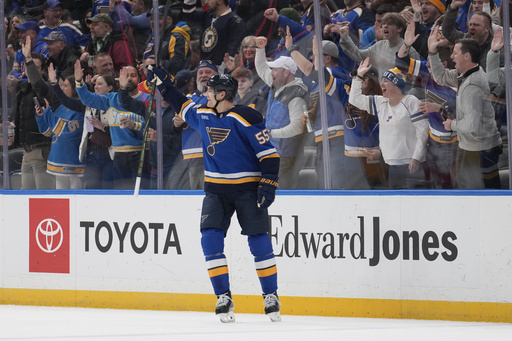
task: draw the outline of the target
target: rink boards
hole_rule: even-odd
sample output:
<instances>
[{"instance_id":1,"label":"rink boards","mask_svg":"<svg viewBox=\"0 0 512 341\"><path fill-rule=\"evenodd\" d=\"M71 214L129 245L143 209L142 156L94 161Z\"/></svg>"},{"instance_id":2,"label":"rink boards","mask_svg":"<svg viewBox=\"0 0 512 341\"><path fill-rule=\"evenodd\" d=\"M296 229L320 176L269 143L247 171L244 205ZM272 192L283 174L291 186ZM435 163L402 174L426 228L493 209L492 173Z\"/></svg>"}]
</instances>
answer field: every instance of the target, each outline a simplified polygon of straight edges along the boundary
<instances>
[{"instance_id":1,"label":"rink boards","mask_svg":"<svg viewBox=\"0 0 512 341\"><path fill-rule=\"evenodd\" d=\"M483 192L368 192L280 191L275 203L270 207L271 238L277 259L279 291L283 314L332 316L437 319L473 321L512 322L512 198L509 191ZM200 246L201 192L147 192L135 197L129 192L43 192L6 191L1 193L0 266L0 304L11 304L174 310L213 311L215 303ZM263 309L260 287L245 237L241 235L237 221L233 218L225 248L234 298L237 312L260 313Z\"/></svg>"}]
</instances>

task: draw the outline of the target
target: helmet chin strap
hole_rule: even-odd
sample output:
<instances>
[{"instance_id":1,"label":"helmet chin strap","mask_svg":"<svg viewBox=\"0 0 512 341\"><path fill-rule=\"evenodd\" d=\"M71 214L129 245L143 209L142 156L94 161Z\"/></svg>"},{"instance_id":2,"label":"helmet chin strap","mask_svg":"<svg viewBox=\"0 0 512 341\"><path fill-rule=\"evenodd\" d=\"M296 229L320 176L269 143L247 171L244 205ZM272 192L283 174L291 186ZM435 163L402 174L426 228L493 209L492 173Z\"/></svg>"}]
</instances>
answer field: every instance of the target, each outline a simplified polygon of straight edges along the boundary
<instances>
[{"instance_id":1,"label":"helmet chin strap","mask_svg":"<svg viewBox=\"0 0 512 341\"><path fill-rule=\"evenodd\" d=\"M219 101L216 97L218 93L216 91L214 94L214 98L216 102L212 109L216 112L216 114L219 118L223 118L222 117L217 110L217 107L219 103L225 100L225 98L223 98L223 99Z\"/></svg>"}]
</instances>

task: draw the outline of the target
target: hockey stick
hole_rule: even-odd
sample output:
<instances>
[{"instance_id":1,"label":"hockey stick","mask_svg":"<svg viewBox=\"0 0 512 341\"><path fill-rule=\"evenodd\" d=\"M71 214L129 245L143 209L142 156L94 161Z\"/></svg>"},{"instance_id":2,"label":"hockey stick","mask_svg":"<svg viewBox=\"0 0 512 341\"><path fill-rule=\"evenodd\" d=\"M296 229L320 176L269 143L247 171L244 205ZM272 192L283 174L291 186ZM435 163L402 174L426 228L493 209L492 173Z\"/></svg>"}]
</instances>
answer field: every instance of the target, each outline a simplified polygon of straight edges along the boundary
<instances>
[{"instance_id":1,"label":"hockey stick","mask_svg":"<svg viewBox=\"0 0 512 341\"><path fill-rule=\"evenodd\" d=\"M144 127L142 148L139 162L136 181L135 183L134 196L138 196L139 193L142 174L143 169L146 144L150 121L152 116L153 109L153 105L155 100L156 82L156 76L150 84L151 89L145 128ZM157 67L159 66L162 52L162 48L164 36L168 14L168 12L172 2L172 0L167 0L166 3L164 12L163 23L161 30L159 39L158 52L155 57L155 64ZM157 7L157 12L159 16L159 14Z\"/></svg>"}]
</instances>

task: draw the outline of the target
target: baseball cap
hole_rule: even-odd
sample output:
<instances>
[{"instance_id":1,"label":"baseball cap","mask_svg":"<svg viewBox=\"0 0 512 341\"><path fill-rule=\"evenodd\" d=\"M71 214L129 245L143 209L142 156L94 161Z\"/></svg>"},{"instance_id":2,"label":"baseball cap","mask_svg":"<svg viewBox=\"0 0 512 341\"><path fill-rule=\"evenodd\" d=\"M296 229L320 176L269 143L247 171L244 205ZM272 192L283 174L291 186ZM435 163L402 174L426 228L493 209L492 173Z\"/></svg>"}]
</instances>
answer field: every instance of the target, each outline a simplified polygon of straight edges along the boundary
<instances>
[{"instance_id":1,"label":"baseball cap","mask_svg":"<svg viewBox=\"0 0 512 341\"><path fill-rule=\"evenodd\" d=\"M44 7L49 8L55 8L57 6L61 5L61 2L57 0L47 0L46 2L46 6Z\"/></svg>"},{"instance_id":2,"label":"baseball cap","mask_svg":"<svg viewBox=\"0 0 512 341\"><path fill-rule=\"evenodd\" d=\"M29 30L33 30L37 32L35 33L39 33L40 29L39 25L37 22L33 21L27 21L23 24L15 27L16 30L24 31Z\"/></svg>"},{"instance_id":3,"label":"baseball cap","mask_svg":"<svg viewBox=\"0 0 512 341\"><path fill-rule=\"evenodd\" d=\"M192 72L188 70L180 70L175 76L175 86L181 93L194 77Z\"/></svg>"},{"instance_id":4,"label":"baseball cap","mask_svg":"<svg viewBox=\"0 0 512 341\"><path fill-rule=\"evenodd\" d=\"M337 59L338 57L339 59L339 52L338 48L334 42L327 40L323 40L322 42L322 46L323 54L326 55L330 56Z\"/></svg>"},{"instance_id":5,"label":"baseball cap","mask_svg":"<svg viewBox=\"0 0 512 341\"><path fill-rule=\"evenodd\" d=\"M197 69L198 70L204 67L207 67L215 71L216 72L218 72L218 70L216 66L215 66L211 60L203 60L198 64Z\"/></svg>"},{"instance_id":6,"label":"baseball cap","mask_svg":"<svg viewBox=\"0 0 512 341\"><path fill-rule=\"evenodd\" d=\"M101 22L106 23L112 26L113 26L113 21L107 13L98 13L100 14L96 14L94 17L86 19L86 23L89 25L93 22Z\"/></svg>"},{"instance_id":7,"label":"baseball cap","mask_svg":"<svg viewBox=\"0 0 512 341\"><path fill-rule=\"evenodd\" d=\"M297 66L296 64L291 57L286 56L282 56L272 62L268 62L268 66L272 68L283 68L290 71L293 74L295 74L297 70Z\"/></svg>"},{"instance_id":8,"label":"baseball cap","mask_svg":"<svg viewBox=\"0 0 512 341\"><path fill-rule=\"evenodd\" d=\"M65 41L64 35L63 34L61 30L55 29L57 30L54 30L47 36L42 39L42 40L47 41Z\"/></svg>"}]
</instances>

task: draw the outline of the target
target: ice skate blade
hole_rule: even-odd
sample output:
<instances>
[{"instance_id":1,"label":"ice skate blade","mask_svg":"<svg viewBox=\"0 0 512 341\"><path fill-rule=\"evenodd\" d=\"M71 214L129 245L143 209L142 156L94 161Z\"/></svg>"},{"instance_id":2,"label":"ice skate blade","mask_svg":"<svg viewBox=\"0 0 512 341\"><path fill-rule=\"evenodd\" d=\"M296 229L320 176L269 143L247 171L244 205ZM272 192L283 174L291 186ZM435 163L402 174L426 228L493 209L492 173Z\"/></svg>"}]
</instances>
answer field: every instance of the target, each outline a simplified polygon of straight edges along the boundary
<instances>
[{"instance_id":1,"label":"ice skate blade","mask_svg":"<svg viewBox=\"0 0 512 341\"><path fill-rule=\"evenodd\" d=\"M280 322L281 320L280 312L272 312L274 313L270 313L266 314L270 319L272 322Z\"/></svg>"},{"instance_id":2,"label":"ice skate blade","mask_svg":"<svg viewBox=\"0 0 512 341\"><path fill-rule=\"evenodd\" d=\"M221 322L224 323L228 323L235 322L235 317L233 312L231 311L227 313L216 314L219 316Z\"/></svg>"}]
</instances>

